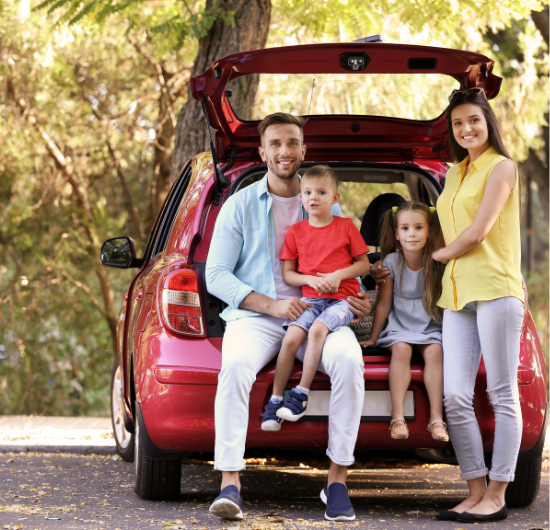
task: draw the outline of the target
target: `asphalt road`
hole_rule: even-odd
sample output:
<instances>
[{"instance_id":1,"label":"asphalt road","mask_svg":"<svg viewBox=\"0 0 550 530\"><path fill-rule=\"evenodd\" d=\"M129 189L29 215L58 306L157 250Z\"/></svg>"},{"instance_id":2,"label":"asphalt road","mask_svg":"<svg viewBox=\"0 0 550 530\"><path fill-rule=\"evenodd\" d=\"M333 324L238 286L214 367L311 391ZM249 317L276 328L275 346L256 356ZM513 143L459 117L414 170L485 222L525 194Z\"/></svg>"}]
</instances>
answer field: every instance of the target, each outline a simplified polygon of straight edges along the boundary
<instances>
[{"instance_id":1,"label":"asphalt road","mask_svg":"<svg viewBox=\"0 0 550 530\"><path fill-rule=\"evenodd\" d=\"M244 523L222 521L209 515L207 510L210 502L218 494L219 476L206 462L184 461L180 499L174 502L157 502L141 500L133 492L134 467L114 456L93 456L34 453L0 454L0 529L110 529L147 529L152 528L261 530L291 528L362 528L370 530L419 529L433 530L440 529L491 528L520 530L549 529L549 510L548 469L545 473L537 501L529 508L512 510L508 520L497 525L472 525L438 522L432 518L436 510L450 508L463 498L467 487L459 478L457 467L419 463L413 460L370 459L359 463L351 471L348 483L357 518L353 523L330 523L323 519L324 510L318 496L326 477L326 464L310 460L249 461L247 470L243 473Z\"/></svg>"}]
</instances>

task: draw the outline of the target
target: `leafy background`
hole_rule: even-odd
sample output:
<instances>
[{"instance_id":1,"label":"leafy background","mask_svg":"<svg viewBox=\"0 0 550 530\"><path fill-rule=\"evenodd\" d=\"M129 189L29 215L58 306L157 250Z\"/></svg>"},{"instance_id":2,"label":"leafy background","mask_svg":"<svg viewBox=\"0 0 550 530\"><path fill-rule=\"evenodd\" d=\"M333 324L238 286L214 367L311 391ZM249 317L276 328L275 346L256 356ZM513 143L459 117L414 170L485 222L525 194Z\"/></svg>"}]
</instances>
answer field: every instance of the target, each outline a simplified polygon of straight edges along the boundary
<instances>
[{"instance_id":1,"label":"leafy background","mask_svg":"<svg viewBox=\"0 0 550 530\"><path fill-rule=\"evenodd\" d=\"M187 98L187 83L199 43L217 19L232 25L232 13L221 0L205 12L205 1L94 0L90 2L63 0L32 4L27 0L0 0L0 277L0 408L4 414L107 414L117 310L134 272L102 269L98 263L98 245L107 237L123 234L133 235L141 249L168 188L161 177L169 160L177 113ZM548 103L548 45L534 23L532 14L547 8L547 1L523 0L484 1L374 0L367 11L360 0L272 0L272 12L267 46L351 40L380 33L385 41L459 48L481 52L497 60L496 73L505 78L501 95L494 102L506 143L516 160L525 162L532 152L545 161ZM548 199L533 185L529 191L534 201L535 271L524 271L529 287L531 306L545 351L548 356ZM365 205L357 203L350 209L364 212Z\"/></svg>"}]
</instances>

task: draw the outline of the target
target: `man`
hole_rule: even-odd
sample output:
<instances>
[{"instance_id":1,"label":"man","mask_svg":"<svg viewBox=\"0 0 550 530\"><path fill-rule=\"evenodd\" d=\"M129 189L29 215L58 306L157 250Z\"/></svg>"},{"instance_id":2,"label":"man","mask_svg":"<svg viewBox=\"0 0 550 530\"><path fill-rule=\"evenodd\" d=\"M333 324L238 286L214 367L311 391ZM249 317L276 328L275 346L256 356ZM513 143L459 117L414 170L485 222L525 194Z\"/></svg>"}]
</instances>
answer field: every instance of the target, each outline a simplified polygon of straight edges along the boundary
<instances>
[{"instance_id":1,"label":"man","mask_svg":"<svg viewBox=\"0 0 550 530\"><path fill-rule=\"evenodd\" d=\"M221 492L210 507L210 513L227 519L242 519L239 471L245 468L243 460L249 415L249 395L257 373L278 355L285 332L282 325L286 318L294 320L309 306L300 300L301 289L284 284L280 256L286 232L291 225L305 218L300 199L298 170L306 152L303 137L304 119L283 113L276 113L266 117L259 125L261 139L260 156L269 169L265 177L229 198L219 212L206 265L207 290L229 305L221 316L227 322L222 349L222 367L219 377L215 405L215 469L222 471ZM353 520L355 516L346 488L347 467L354 462L354 449L357 437L364 397L364 368L361 349L350 328L344 327L329 335L326 340L319 369L331 377L331 390L328 455L331 461L327 482L320 496L327 505L325 517L330 520ZM370 305L364 291L347 299L358 321L368 314ZM341 209L336 203L330 213L341 216ZM296 358L303 360L303 346Z\"/></svg>"}]
</instances>

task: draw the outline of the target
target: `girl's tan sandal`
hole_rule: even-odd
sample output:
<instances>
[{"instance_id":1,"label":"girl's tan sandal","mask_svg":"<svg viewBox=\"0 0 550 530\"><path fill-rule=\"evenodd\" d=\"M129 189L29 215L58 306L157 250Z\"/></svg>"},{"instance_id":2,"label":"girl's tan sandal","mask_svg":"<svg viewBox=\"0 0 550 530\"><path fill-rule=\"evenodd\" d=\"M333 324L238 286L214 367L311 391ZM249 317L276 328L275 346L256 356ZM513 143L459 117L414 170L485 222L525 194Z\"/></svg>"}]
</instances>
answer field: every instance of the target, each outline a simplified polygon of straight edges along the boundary
<instances>
[{"instance_id":1,"label":"girl's tan sandal","mask_svg":"<svg viewBox=\"0 0 550 530\"><path fill-rule=\"evenodd\" d=\"M433 439L437 441L448 442L449 440L449 436L446 423L442 421L435 421L428 424L427 429L431 434Z\"/></svg>"},{"instance_id":2,"label":"girl's tan sandal","mask_svg":"<svg viewBox=\"0 0 550 530\"><path fill-rule=\"evenodd\" d=\"M395 419L391 420L389 429L391 438L396 439L406 439L409 437L409 433L407 425L404 419Z\"/></svg>"}]
</instances>

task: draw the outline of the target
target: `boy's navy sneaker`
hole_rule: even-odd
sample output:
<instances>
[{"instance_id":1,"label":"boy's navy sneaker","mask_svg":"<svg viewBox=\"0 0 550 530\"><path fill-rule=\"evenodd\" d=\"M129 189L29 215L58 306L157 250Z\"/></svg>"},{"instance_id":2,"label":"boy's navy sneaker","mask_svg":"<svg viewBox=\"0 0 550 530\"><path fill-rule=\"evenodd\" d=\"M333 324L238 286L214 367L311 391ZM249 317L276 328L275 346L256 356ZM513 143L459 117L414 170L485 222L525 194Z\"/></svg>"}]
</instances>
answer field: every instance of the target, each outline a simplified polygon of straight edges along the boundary
<instances>
[{"instance_id":1,"label":"boy's navy sneaker","mask_svg":"<svg viewBox=\"0 0 550 530\"><path fill-rule=\"evenodd\" d=\"M290 391L283 405L276 413L278 417L288 421L295 422L301 418L305 414L307 406L308 397L306 394L295 388Z\"/></svg>"},{"instance_id":2,"label":"boy's navy sneaker","mask_svg":"<svg viewBox=\"0 0 550 530\"><path fill-rule=\"evenodd\" d=\"M263 417L261 428L264 431L279 431L281 428L281 424L283 420L276 415L277 411L283 406L283 402L278 400L270 400L266 405L266 411L260 415Z\"/></svg>"},{"instance_id":3,"label":"boy's navy sneaker","mask_svg":"<svg viewBox=\"0 0 550 530\"><path fill-rule=\"evenodd\" d=\"M232 485L226 487L221 491L219 496L214 500L209 509L209 513L218 517L231 520L243 520L242 507L242 498L237 487Z\"/></svg>"},{"instance_id":4,"label":"boy's navy sneaker","mask_svg":"<svg viewBox=\"0 0 550 530\"><path fill-rule=\"evenodd\" d=\"M350 521L355 520L355 514L348 493L347 487L343 484L335 482L331 484L328 488L325 487L321 493L321 499L323 499L323 493L327 496L327 501L325 515L325 519L332 521Z\"/></svg>"}]
</instances>

